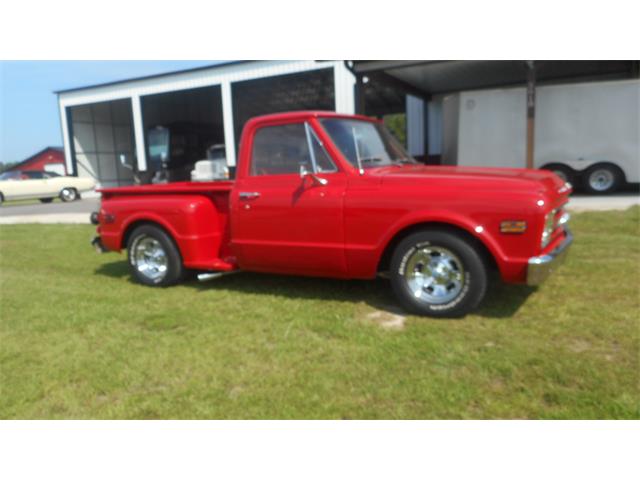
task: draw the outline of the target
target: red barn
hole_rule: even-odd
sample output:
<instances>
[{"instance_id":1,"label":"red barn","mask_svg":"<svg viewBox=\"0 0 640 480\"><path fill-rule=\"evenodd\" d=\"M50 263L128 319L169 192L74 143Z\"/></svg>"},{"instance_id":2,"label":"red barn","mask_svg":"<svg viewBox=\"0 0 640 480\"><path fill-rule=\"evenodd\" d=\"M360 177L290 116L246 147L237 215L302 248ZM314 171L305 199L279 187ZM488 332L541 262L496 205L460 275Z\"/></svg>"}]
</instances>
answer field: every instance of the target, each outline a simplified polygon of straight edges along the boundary
<instances>
[{"instance_id":1,"label":"red barn","mask_svg":"<svg viewBox=\"0 0 640 480\"><path fill-rule=\"evenodd\" d=\"M46 147L46 148L10 168L6 171L51 171L62 175L66 175L66 169L64 153L63 149L60 147Z\"/></svg>"}]
</instances>

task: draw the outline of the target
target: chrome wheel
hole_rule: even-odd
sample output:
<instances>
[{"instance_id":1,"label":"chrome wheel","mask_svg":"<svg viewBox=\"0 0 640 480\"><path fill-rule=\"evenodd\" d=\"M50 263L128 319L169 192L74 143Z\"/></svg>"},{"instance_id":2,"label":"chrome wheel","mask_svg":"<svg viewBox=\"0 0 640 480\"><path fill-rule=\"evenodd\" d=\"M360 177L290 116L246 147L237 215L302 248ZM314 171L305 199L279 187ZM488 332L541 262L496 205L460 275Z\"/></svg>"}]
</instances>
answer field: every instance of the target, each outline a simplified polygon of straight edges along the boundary
<instances>
[{"instance_id":1,"label":"chrome wheel","mask_svg":"<svg viewBox=\"0 0 640 480\"><path fill-rule=\"evenodd\" d=\"M612 188L614 184L615 180L615 176L609 169L605 168L598 168L589 174L588 182L590 187L595 191L600 192L604 192Z\"/></svg>"},{"instance_id":2,"label":"chrome wheel","mask_svg":"<svg viewBox=\"0 0 640 480\"><path fill-rule=\"evenodd\" d=\"M462 291L465 279L465 275L462 262L455 254L445 248L434 246L423 246L414 251L405 263L404 277L408 287L416 299L432 304L445 304L456 298Z\"/></svg>"},{"instance_id":3,"label":"chrome wheel","mask_svg":"<svg viewBox=\"0 0 640 480\"><path fill-rule=\"evenodd\" d=\"M62 201L68 202L76 200L76 199L78 195L75 189L71 188L64 188L60 193L60 197Z\"/></svg>"},{"instance_id":4,"label":"chrome wheel","mask_svg":"<svg viewBox=\"0 0 640 480\"><path fill-rule=\"evenodd\" d=\"M135 240L132 250L132 264L139 273L153 282L157 283L163 280L167 273L168 267L168 258L166 253L160 242L151 236L146 235L142 235Z\"/></svg>"}]
</instances>

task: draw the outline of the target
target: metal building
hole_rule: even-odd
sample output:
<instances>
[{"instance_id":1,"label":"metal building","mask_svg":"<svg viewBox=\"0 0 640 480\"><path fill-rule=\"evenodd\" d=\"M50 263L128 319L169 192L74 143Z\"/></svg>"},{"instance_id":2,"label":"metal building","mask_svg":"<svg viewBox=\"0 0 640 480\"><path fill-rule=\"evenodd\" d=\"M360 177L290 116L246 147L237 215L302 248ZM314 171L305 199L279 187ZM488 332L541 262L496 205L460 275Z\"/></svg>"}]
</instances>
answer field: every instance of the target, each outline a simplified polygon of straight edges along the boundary
<instances>
[{"instance_id":1,"label":"metal building","mask_svg":"<svg viewBox=\"0 0 640 480\"><path fill-rule=\"evenodd\" d=\"M185 167L202 158L207 146L224 144L229 167L235 167L237 145L243 124L252 116L280 111L310 109L333 110L345 113L354 113L354 76L343 61L251 61L236 62L57 92L60 112L67 170L78 176L92 176L103 186L113 186L133 183L133 171L121 164L120 158L125 157L140 172L147 172L159 167L150 164L147 143L148 132L158 125L167 126L177 133L185 161Z\"/></svg>"}]
</instances>

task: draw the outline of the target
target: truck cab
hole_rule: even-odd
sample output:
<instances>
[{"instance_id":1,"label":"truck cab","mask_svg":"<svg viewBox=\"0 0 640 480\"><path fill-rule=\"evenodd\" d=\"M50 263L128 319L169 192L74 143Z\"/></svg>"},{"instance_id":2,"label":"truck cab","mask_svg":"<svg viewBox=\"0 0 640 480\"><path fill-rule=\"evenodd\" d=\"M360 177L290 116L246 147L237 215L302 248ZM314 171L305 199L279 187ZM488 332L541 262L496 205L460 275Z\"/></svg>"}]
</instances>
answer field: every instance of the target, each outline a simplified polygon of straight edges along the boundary
<instances>
[{"instance_id":1,"label":"truck cab","mask_svg":"<svg viewBox=\"0 0 640 480\"><path fill-rule=\"evenodd\" d=\"M104 189L100 212L94 216L99 235L94 242L100 250L127 251L133 277L150 286L166 286L180 281L186 270L197 270L204 279L239 270L348 279L371 279L381 274L387 276L401 305L417 314L447 317L464 315L480 303L488 288L489 269L496 268L505 282L538 284L562 261L573 238L567 229L568 215L563 208L572 189L553 173L534 170L450 167L427 167L413 160L379 121L366 117L323 112L291 112L253 118L246 124L240 142L238 165L235 181L183 182Z\"/></svg>"}]
</instances>

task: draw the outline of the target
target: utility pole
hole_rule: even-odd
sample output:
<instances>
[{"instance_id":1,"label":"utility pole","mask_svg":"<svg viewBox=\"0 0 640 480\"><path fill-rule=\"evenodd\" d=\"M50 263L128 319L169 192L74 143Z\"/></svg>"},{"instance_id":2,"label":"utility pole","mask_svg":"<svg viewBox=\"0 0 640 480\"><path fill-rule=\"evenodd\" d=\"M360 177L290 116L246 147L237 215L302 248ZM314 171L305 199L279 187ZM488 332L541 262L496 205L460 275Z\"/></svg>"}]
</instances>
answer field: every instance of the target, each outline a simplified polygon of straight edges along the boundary
<instances>
[{"instance_id":1,"label":"utility pole","mask_svg":"<svg viewBox=\"0 0 640 480\"><path fill-rule=\"evenodd\" d=\"M356 80L354 87L355 91L355 114L365 115L365 104L364 79L362 74L355 74Z\"/></svg>"},{"instance_id":2,"label":"utility pole","mask_svg":"<svg viewBox=\"0 0 640 480\"><path fill-rule=\"evenodd\" d=\"M527 119L526 142L526 168L530 169L534 169L534 141L535 137L534 133L535 127L535 105L536 83L536 78L535 61L526 61L527 75L527 86L526 93L527 99Z\"/></svg>"}]
</instances>

